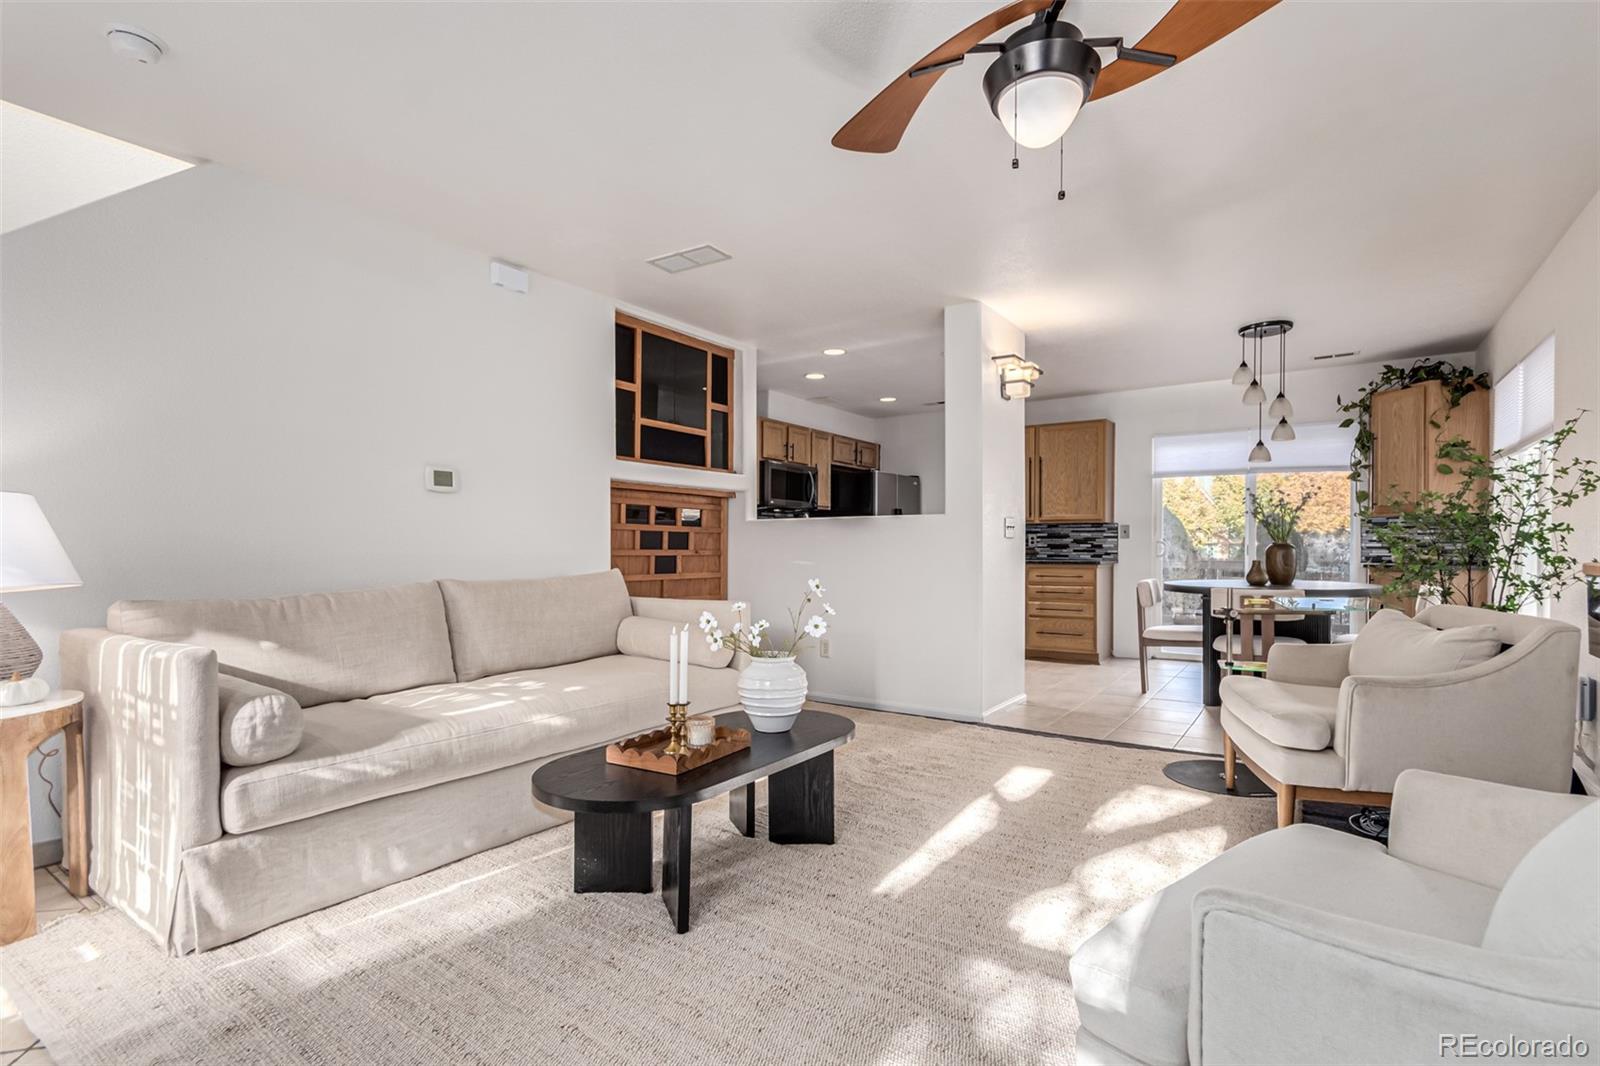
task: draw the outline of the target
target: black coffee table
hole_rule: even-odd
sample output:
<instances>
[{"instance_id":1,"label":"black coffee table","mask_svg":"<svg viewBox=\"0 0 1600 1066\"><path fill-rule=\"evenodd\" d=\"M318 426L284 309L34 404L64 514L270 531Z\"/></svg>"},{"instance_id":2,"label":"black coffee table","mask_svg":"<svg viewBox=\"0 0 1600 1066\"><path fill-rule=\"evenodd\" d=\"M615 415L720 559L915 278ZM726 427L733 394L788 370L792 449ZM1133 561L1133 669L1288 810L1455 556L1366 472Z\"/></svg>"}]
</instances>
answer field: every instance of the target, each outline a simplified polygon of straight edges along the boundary
<instances>
[{"instance_id":1,"label":"black coffee table","mask_svg":"<svg viewBox=\"0 0 1600 1066\"><path fill-rule=\"evenodd\" d=\"M652 811L665 811L661 894L678 933L688 932L690 915L690 858L693 804L728 792L731 822L747 837L755 836L755 782L768 778L768 839L777 844L834 843L834 750L854 737L854 722L840 715L806 709L787 733L752 732L751 748L677 776L608 764L603 746L568 755L541 766L532 775L532 794L541 804L575 812L574 892L648 892L652 890ZM749 720L742 711L716 716L717 725L750 729Z\"/></svg>"}]
</instances>

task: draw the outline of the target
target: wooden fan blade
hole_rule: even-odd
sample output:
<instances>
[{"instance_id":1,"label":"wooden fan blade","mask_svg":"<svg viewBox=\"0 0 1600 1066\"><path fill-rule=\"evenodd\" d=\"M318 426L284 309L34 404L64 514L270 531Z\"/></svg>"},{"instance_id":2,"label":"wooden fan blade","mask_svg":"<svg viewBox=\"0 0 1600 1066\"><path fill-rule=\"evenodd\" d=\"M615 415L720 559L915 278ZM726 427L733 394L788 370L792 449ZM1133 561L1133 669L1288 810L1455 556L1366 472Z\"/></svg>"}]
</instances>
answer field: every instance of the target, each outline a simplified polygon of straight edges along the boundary
<instances>
[{"instance_id":1,"label":"wooden fan blade","mask_svg":"<svg viewBox=\"0 0 1600 1066\"><path fill-rule=\"evenodd\" d=\"M1244 25L1276 4L1279 0L1178 0L1167 14L1135 46L1140 49L1174 55L1180 63ZM1167 68L1141 62L1119 59L1105 66L1099 74L1090 100L1098 100L1143 81Z\"/></svg>"},{"instance_id":2,"label":"wooden fan blade","mask_svg":"<svg viewBox=\"0 0 1600 1066\"><path fill-rule=\"evenodd\" d=\"M833 136L832 143L837 148L861 152L886 153L895 150L920 104L945 71L932 71L914 78L909 75L910 70L963 57L969 49L1000 29L1048 8L1052 0L1016 0L969 26L926 55L879 93Z\"/></svg>"}]
</instances>

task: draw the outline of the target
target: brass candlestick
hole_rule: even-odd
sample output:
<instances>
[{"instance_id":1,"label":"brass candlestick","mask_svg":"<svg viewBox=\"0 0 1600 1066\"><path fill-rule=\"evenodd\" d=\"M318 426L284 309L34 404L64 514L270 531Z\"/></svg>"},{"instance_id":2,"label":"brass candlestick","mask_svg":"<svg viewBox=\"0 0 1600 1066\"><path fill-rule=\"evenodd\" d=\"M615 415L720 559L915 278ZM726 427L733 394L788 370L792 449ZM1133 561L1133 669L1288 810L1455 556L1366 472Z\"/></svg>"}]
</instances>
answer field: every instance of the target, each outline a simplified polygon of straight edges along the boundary
<instances>
[{"instance_id":1,"label":"brass candlestick","mask_svg":"<svg viewBox=\"0 0 1600 1066\"><path fill-rule=\"evenodd\" d=\"M680 704L669 704L669 713L667 719L670 732L669 741L662 753L667 756L677 756L686 754L691 750L686 741L687 703Z\"/></svg>"}]
</instances>

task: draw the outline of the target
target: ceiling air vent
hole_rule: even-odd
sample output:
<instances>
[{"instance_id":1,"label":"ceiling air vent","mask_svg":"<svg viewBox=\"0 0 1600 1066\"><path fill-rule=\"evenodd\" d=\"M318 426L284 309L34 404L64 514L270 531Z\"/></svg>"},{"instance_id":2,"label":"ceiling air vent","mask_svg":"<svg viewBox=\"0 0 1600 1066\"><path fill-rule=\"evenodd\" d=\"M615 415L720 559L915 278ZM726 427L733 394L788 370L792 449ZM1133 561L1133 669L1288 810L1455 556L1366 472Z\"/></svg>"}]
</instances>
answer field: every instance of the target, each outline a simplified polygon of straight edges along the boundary
<instances>
[{"instance_id":1,"label":"ceiling air vent","mask_svg":"<svg viewBox=\"0 0 1600 1066\"><path fill-rule=\"evenodd\" d=\"M670 274L678 273L731 259L730 255L711 245L706 244L649 259L648 263Z\"/></svg>"},{"instance_id":2,"label":"ceiling air vent","mask_svg":"<svg viewBox=\"0 0 1600 1066\"><path fill-rule=\"evenodd\" d=\"M1313 357L1313 361L1321 361L1348 358L1359 355L1361 350L1352 350L1343 352L1331 353L1320 355Z\"/></svg>"}]
</instances>

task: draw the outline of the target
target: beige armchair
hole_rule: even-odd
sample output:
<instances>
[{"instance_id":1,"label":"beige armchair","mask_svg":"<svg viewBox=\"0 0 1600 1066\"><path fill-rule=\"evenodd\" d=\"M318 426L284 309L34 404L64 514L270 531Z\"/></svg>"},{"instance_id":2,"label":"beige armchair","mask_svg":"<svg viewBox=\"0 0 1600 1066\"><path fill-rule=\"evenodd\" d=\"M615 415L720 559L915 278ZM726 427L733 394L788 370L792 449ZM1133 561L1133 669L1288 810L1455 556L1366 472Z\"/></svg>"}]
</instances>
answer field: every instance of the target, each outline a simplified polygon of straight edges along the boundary
<instances>
[{"instance_id":1,"label":"beige armchair","mask_svg":"<svg viewBox=\"0 0 1600 1066\"><path fill-rule=\"evenodd\" d=\"M1389 847L1321 826L1297 825L1249 838L1117 918L1074 951L1069 966L1078 1015L1077 1062L1082 1066L1105 1064L1312 1063L1435 1063L1470 1057L1469 1036L1580 1041L1600 1047L1600 903L1592 879L1600 859L1600 806L1592 799L1409 770L1397 779Z\"/></svg>"},{"instance_id":2,"label":"beige armchair","mask_svg":"<svg viewBox=\"0 0 1600 1066\"><path fill-rule=\"evenodd\" d=\"M1221 685L1225 780L1230 788L1240 758L1277 794L1278 825L1294 822L1301 799L1389 806L1396 776L1406 769L1416 768L1551 791L1566 791L1570 782L1579 646L1579 630L1566 623L1449 604L1422 611L1416 620L1437 629L1489 625L1504 646L1498 655L1464 669L1411 676L1350 676L1351 645L1276 645L1271 651L1265 677L1227 677Z\"/></svg>"}]
</instances>

